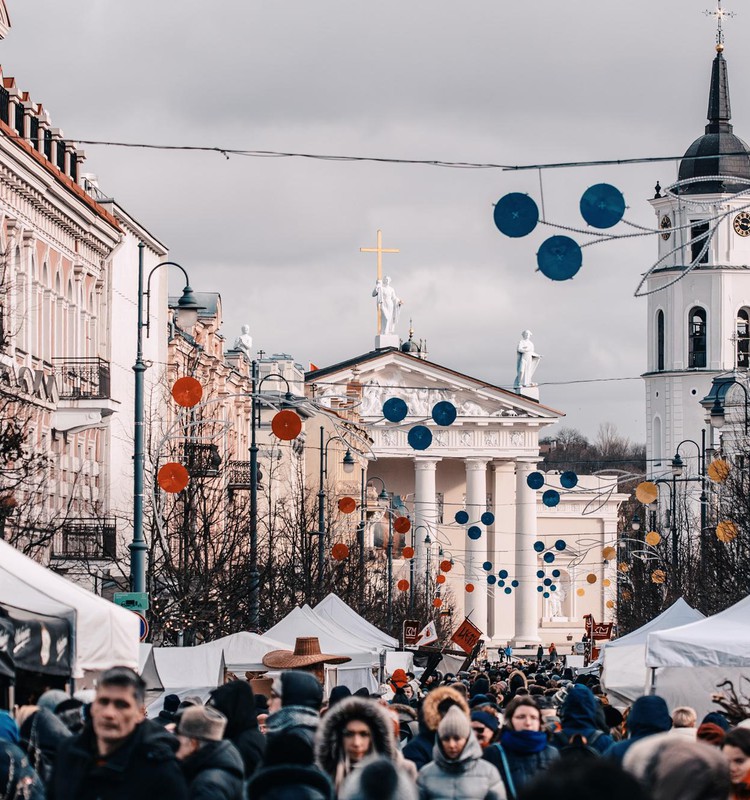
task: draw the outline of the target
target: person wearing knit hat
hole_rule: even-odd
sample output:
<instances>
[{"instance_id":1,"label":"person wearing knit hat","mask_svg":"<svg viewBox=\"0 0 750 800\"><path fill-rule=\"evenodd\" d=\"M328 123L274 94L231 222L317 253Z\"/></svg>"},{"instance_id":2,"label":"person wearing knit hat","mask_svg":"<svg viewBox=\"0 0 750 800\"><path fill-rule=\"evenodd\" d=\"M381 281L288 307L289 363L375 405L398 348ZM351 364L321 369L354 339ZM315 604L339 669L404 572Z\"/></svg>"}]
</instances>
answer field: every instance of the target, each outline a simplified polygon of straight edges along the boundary
<instances>
[{"instance_id":1,"label":"person wearing knit hat","mask_svg":"<svg viewBox=\"0 0 750 800\"><path fill-rule=\"evenodd\" d=\"M460 706L468 718L469 708L465 698L451 687L447 686L440 686L427 693L418 712L419 732L403 749L404 757L412 761L419 770L431 760L438 726L448 709L454 705Z\"/></svg>"},{"instance_id":2,"label":"person wearing knit hat","mask_svg":"<svg viewBox=\"0 0 750 800\"><path fill-rule=\"evenodd\" d=\"M161 710L153 721L163 727L176 722L175 717L181 703L179 696L175 694L167 694L163 700L163 706Z\"/></svg>"},{"instance_id":3,"label":"person wearing knit hat","mask_svg":"<svg viewBox=\"0 0 750 800\"><path fill-rule=\"evenodd\" d=\"M244 768L242 756L232 742L223 738L227 724L227 717L212 706L190 706L181 712L175 733L179 743L177 757L181 762L185 777L188 782L191 798L214 797L224 800L242 800Z\"/></svg>"},{"instance_id":4,"label":"person wearing knit hat","mask_svg":"<svg viewBox=\"0 0 750 800\"><path fill-rule=\"evenodd\" d=\"M473 731L483 750L495 741L498 732L500 727L500 722L495 715L487 711L472 711L471 716L471 726Z\"/></svg>"},{"instance_id":5,"label":"person wearing knit hat","mask_svg":"<svg viewBox=\"0 0 750 800\"><path fill-rule=\"evenodd\" d=\"M723 745L726 734L724 729L718 725L710 722L703 722L698 728L696 732L696 740L700 741L719 748Z\"/></svg>"},{"instance_id":6,"label":"person wearing knit hat","mask_svg":"<svg viewBox=\"0 0 750 800\"><path fill-rule=\"evenodd\" d=\"M420 770L417 780L421 800L505 800L506 792L498 771L492 764L482 759L482 750L472 731L469 718L461 707L454 705L448 709L438 727L433 753L433 761Z\"/></svg>"}]
</instances>

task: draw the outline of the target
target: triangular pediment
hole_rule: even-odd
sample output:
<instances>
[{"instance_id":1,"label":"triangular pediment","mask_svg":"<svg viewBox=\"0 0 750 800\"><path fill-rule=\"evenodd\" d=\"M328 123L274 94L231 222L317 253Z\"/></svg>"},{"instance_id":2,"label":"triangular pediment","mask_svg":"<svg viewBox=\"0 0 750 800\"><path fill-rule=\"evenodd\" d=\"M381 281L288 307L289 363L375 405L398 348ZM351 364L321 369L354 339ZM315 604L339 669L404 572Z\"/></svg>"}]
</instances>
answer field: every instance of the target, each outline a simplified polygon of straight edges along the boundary
<instances>
[{"instance_id":1,"label":"triangular pediment","mask_svg":"<svg viewBox=\"0 0 750 800\"><path fill-rule=\"evenodd\" d=\"M451 402L456 407L458 418L466 421L495 418L510 421L516 418L543 420L549 425L564 414L533 400L475 378L395 350L379 351L306 374L307 387L315 386L314 397L325 404L327 397L335 404L336 398L352 397L355 391L360 399L358 407L359 415L366 423L382 419L383 404L389 399L395 397L405 401L408 409L407 419L419 419L429 417L435 404L441 401Z\"/></svg>"}]
</instances>

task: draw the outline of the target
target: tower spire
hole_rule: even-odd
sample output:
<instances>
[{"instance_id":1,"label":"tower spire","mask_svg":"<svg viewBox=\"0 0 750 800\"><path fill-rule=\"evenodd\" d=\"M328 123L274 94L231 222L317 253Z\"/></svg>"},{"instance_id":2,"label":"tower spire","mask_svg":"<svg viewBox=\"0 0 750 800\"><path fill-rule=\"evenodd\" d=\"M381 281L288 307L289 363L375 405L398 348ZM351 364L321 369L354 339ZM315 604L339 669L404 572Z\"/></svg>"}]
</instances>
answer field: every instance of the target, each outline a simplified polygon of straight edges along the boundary
<instances>
[{"instance_id":1,"label":"tower spire","mask_svg":"<svg viewBox=\"0 0 750 800\"><path fill-rule=\"evenodd\" d=\"M706 134L732 131L731 118L731 110L727 64L720 49L713 61L707 116L708 122L706 129Z\"/></svg>"},{"instance_id":2,"label":"tower spire","mask_svg":"<svg viewBox=\"0 0 750 800\"><path fill-rule=\"evenodd\" d=\"M716 17L717 23L716 48L718 53L722 53L724 49L724 41L723 22L724 18L730 18L735 16L735 12L730 12L722 8L722 0L717 0L717 8L714 10L705 10L704 15Z\"/></svg>"}]
</instances>

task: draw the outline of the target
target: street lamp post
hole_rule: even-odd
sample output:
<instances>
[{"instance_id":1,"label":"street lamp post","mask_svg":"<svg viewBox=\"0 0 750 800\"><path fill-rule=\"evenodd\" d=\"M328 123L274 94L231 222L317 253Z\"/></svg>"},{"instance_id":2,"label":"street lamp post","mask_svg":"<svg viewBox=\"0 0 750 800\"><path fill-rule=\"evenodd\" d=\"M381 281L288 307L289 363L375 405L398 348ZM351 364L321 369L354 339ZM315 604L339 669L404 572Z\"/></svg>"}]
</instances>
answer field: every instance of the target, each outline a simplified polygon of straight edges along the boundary
<instances>
[{"instance_id":1,"label":"street lamp post","mask_svg":"<svg viewBox=\"0 0 750 800\"><path fill-rule=\"evenodd\" d=\"M143 357L143 330L150 336L150 280L155 271L163 266L174 266L183 273L186 283L177 305L177 325L184 330L192 328L197 321L198 311L202 309L196 300L186 271L181 265L170 261L161 262L151 269L144 284L144 254L145 244L139 242L137 305L137 346L136 359L133 369L135 376L134 405L134 488L133 537L130 546L130 587L133 592L146 592L146 545L144 531L145 440L144 429L145 399L145 374L147 367ZM144 296L146 300L145 318L144 322Z\"/></svg>"},{"instance_id":2,"label":"street lamp post","mask_svg":"<svg viewBox=\"0 0 750 800\"><path fill-rule=\"evenodd\" d=\"M708 499L706 477L706 430L701 429L701 444L691 439L685 439L678 444L671 465L673 476L680 479L684 470L684 463L680 455L680 447L685 444L693 444L698 450L698 477L685 479L689 481L699 480L701 484L700 506L700 542L701 556L705 555L707 520L708 513L707 508Z\"/></svg>"},{"instance_id":3,"label":"street lamp post","mask_svg":"<svg viewBox=\"0 0 750 800\"><path fill-rule=\"evenodd\" d=\"M746 386L738 377L737 373L732 373L718 376L713 379L711 389L708 395L700 401L707 413L711 428L720 429L725 426L726 397L730 389L735 386L739 387L744 395L744 432L747 437L750 430L750 409L749 405L750 395Z\"/></svg>"},{"instance_id":4,"label":"street lamp post","mask_svg":"<svg viewBox=\"0 0 750 800\"><path fill-rule=\"evenodd\" d=\"M368 480L376 480L380 482L383 487L378 499L387 503L386 509L386 513L388 520L388 541L386 550L387 556L387 624L388 632L391 633L393 613L392 602L393 582L392 578L393 568L393 522L392 495L387 491L385 483L382 478L375 476L371 476Z\"/></svg>"}]
</instances>

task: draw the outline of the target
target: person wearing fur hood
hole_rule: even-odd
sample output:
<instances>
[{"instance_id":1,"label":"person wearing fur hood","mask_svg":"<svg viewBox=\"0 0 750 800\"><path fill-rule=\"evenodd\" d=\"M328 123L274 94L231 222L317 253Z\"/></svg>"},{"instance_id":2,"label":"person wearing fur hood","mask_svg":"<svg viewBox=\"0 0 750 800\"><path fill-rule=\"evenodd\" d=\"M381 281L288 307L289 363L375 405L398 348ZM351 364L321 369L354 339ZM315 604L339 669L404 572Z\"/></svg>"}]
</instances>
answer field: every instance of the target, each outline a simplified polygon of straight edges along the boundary
<instances>
[{"instance_id":1,"label":"person wearing fur hood","mask_svg":"<svg viewBox=\"0 0 750 800\"><path fill-rule=\"evenodd\" d=\"M420 770L417 781L420 800L506 800L506 791L499 772L493 764L482 758L482 749L472 731L467 714L457 706L451 706L439 724L433 754L433 761Z\"/></svg>"},{"instance_id":2,"label":"person wearing fur hood","mask_svg":"<svg viewBox=\"0 0 750 800\"><path fill-rule=\"evenodd\" d=\"M451 706L459 706L465 714L469 717L469 707L465 698L456 690L448 686L441 686L429 692L424 699L419 714L419 732L403 749L404 757L415 764L417 769L421 768L432 760L436 734L437 729L443 717Z\"/></svg>"},{"instance_id":3,"label":"person wearing fur hood","mask_svg":"<svg viewBox=\"0 0 750 800\"><path fill-rule=\"evenodd\" d=\"M350 697L338 703L328 711L322 719L316 736L315 749L316 761L320 769L332 779L336 792L340 792L347 777L367 759L374 756L386 757L400 767L402 763L394 734L394 721L385 709L373 700L356 697Z\"/></svg>"}]
</instances>

